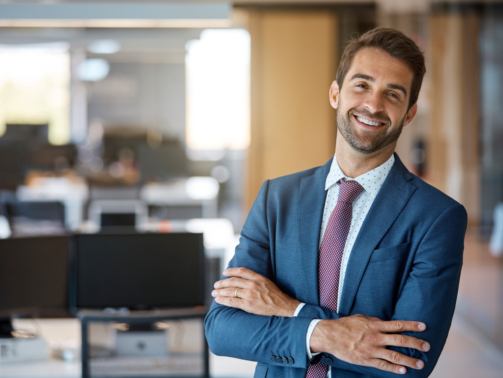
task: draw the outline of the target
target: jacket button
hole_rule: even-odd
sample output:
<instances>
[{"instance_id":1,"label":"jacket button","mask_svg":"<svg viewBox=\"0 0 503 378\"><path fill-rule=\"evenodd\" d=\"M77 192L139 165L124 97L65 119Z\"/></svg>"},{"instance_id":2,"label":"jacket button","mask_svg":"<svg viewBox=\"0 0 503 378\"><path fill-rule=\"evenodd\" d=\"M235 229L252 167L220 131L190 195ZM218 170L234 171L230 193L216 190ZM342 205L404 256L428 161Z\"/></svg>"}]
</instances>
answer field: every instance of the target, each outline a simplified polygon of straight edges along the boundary
<instances>
[{"instance_id":1,"label":"jacket button","mask_svg":"<svg viewBox=\"0 0 503 378\"><path fill-rule=\"evenodd\" d=\"M283 361L281 357L276 357L276 362L279 363L283 363Z\"/></svg>"},{"instance_id":2,"label":"jacket button","mask_svg":"<svg viewBox=\"0 0 503 378\"><path fill-rule=\"evenodd\" d=\"M275 362L276 360L276 358L273 354L270 359L271 359L272 362Z\"/></svg>"},{"instance_id":3,"label":"jacket button","mask_svg":"<svg viewBox=\"0 0 503 378\"><path fill-rule=\"evenodd\" d=\"M326 364L327 362L328 364L333 362L333 359L330 357L326 357L325 360Z\"/></svg>"},{"instance_id":4,"label":"jacket button","mask_svg":"<svg viewBox=\"0 0 503 378\"><path fill-rule=\"evenodd\" d=\"M293 357L288 357L288 361L290 364L294 364L294 360Z\"/></svg>"},{"instance_id":5,"label":"jacket button","mask_svg":"<svg viewBox=\"0 0 503 378\"><path fill-rule=\"evenodd\" d=\"M284 357L283 356L282 361L283 363L288 364L289 363L288 358Z\"/></svg>"}]
</instances>

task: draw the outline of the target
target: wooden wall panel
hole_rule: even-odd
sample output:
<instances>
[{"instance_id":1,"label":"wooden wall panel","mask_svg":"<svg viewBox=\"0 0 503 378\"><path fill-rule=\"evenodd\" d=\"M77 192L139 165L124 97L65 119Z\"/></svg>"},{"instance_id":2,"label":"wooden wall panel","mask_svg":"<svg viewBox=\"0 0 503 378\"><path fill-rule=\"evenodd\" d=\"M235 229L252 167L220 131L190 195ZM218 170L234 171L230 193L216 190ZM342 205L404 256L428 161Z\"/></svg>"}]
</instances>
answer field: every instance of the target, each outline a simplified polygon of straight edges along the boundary
<instances>
[{"instance_id":1,"label":"wooden wall panel","mask_svg":"<svg viewBox=\"0 0 503 378\"><path fill-rule=\"evenodd\" d=\"M337 21L334 13L322 11L254 10L249 13L248 28L250 32L252 44L251 75L251 142L248 159L247 189L245 207L250 207L263 181L323 164L334 155L336 130L335 112L330 106L328 98L329 87L335 78L337 42Z\"/></svg>"},{"instance_id":2,"label":"wooden wall panel","mask_svg":"<svg viewBox=\"0 0 503 378\"><path fill-rule=\"evenodd\" d=\"M480 99L479 58L478 44L479 30L479 16L475 13L451 13L445 14L433 15L431 19L431 60L430 64L431 80L431 121L428 133L428 180L435 186L463 204L467 208L470 224L478 223L480 210L479 177L479 133Z\"/></svg>"}]
</instances>

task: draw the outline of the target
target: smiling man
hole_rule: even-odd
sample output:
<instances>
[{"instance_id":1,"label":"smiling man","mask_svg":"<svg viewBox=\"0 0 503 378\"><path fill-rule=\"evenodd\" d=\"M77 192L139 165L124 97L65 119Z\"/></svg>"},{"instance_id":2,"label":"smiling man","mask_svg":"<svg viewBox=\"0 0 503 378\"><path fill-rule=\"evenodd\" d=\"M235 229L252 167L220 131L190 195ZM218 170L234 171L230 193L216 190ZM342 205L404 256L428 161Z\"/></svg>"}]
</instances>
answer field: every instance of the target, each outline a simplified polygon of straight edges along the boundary
<instances>
[{"instance_id":1,"label":"smiling man","mask_svg":"<svg viewBox=\"0 0 503 378\"><path fill-rule=\"evenodd\" d=\"M467 219L464 207L410 173L394 152L400 133L414 118L425 67L423 55L414 42L395 29L377 28L350 42L346 48L329 95L330 104L337 110L337 138L334 158L323 166L264 182L244 225L239 245L222 281L215 282L214 302L205 321L206 335L213 353L259 362L254 377L287 377L310 378L391 377L401 373L416 377L428 377L439 357L448 334L455 305L462 263L463 245Z\"/></svg>"}]
</instances>

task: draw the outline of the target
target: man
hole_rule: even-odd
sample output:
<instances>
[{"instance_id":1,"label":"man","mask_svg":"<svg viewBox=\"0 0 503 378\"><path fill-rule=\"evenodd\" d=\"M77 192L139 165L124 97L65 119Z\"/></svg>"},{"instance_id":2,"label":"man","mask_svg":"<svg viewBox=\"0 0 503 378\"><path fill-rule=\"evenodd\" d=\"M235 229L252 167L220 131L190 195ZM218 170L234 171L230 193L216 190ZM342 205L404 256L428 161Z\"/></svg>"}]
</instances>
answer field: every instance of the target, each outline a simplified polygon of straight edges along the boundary
<instances>
[{"instance_id":1,"label":"man","mask_svg":"<svg viewBox=\"0 0 503 378\"><path fill-rule=\"evenodd\" d=\"M324 166L265 182L254 203L243 228L239 246L224 276L229 278L216 282L213 294L215 300L205 321L206 334L211 350L217 354L258 361L255 377L333 378L338 377L391 377L401 373L416 377L428 377L437 362L448 334L455 305L461 268L464 236L466 229L466 212L461 205L407 171L394 151L401 130L411 122L417 111L417 100L425 70L423 55L413 41L394 29L379 28L368 32L348 45L341 60L336 79L330 89L330 103L337 111L337 136L335 157Z\"/></svg>"}]
</instances>

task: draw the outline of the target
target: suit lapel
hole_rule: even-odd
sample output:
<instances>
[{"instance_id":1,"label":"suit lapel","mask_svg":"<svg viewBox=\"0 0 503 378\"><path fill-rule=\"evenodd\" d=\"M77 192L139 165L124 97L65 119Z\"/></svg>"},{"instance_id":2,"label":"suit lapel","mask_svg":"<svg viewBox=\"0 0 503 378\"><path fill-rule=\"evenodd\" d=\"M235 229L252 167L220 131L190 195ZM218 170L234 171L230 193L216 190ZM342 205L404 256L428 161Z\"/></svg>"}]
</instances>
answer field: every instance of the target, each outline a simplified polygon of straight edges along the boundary
<instances>
[{"instance_id":1,"label":"suit lapel","mask_svg":"<svg viewBox=\"0 0 503 378\"><path fill-rule=\"evenodd\" d=\"M309 300L309 303L319 304L318 283L318 257L320 232L326 195L325 187L326 179L332 163L332 159L323 166L320 167L310 176L302 178L300 183L298 203L298 228L299 242L301 249L301 269L304 282L304 290L305 300Z\"/></svg>"},{"instance_id":2,"label":"suit lapel","mask_svg":"<svg viewBox=\"0 0 503 378\"><path fill-rule=\"evenodd\" d=\"M352 250L345 276L343 290L339 312L343 316L347 316L351 310L357 291L371 255L373 251L403 209L412 194L418 188L407 182L413 178L395 153L395 163L379 192L371 207L361 228Z\"/></svg>"}]
</instances>

